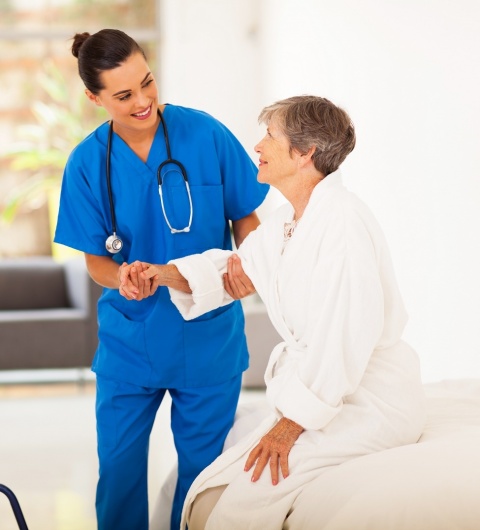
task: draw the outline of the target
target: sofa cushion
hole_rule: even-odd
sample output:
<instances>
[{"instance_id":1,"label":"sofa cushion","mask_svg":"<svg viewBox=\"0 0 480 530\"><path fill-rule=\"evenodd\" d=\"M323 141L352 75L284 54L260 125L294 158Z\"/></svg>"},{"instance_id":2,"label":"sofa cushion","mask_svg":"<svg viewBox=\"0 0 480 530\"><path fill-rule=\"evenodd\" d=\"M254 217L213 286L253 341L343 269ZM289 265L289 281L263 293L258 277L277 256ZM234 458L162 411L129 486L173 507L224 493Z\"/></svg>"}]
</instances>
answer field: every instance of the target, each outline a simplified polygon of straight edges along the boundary
<instances>
[{"instance_id":1,"label":"sofa cushion","mask_svg":"<svg viewBox=\"0 0 480 530\"><path fill-rule=\"evenodd\" d=\"M50 258L40 258L10 259L0 260L0 310L18 310L64 308L69 307L64 267Z\"/></svg>"}]
</instances>

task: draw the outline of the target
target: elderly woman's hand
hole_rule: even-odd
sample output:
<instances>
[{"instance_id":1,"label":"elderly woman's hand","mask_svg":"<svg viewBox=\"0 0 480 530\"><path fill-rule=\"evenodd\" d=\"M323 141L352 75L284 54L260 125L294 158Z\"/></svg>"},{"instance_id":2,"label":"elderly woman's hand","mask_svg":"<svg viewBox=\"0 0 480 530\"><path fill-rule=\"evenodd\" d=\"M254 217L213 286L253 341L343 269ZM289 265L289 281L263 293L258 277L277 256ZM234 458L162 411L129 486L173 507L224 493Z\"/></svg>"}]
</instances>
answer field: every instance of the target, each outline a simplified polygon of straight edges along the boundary
<instances>
[{"instance_id":1,"label":"elderly woman's hand","mask_svg":"<svg viewBox=\"0 0 480 530\"><path fill-rule=\"evenodd\" d=\"M253 483L258 480L267 464L269 463L272 481L273 486L278 484L279 472L279 464L284 479L289 475L288 460L289 453L295 442L304 430L300 425L293 421L286 418L281 418L275 426L263 437L257 445L250 453L246 462L245 471L249 471L255 463L255 468L251 479Z\"/></svg>"},{"instance_id":2,"label":"elderly woman's hand","mask_svg":"<svg viewBox=\"0 0 480 530\"><path fill-rule=\"evenodd\" d=\"M224 274L224 287L227 292L232 298L237 300L253 294L256 290L250 279L245 273L242 266L240 258L234 254L228 259L227 266L227 273Z\"/></svg>"}]
</instances>

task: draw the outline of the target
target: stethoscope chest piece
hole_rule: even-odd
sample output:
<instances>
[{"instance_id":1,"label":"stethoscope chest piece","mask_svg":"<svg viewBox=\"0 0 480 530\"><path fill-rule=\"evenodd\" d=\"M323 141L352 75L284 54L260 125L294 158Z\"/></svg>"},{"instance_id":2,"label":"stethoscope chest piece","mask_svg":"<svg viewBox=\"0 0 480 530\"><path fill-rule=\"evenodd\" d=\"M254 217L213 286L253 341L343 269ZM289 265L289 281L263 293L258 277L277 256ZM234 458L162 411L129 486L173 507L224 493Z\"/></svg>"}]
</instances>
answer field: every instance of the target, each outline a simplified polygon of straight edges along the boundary
<instances>
[{"instance_id":1,"label":"stethoscope chest piece","mask_svg":"<svg viewBox=\"0 0 480 530\"><path fill-rule=\"evenodd\" d=\"M115 233L110 236L107 239L105 244L106 248L110 253L115 254L121 251L123 247L123 242Z\"/></svg>"}]
</instances>

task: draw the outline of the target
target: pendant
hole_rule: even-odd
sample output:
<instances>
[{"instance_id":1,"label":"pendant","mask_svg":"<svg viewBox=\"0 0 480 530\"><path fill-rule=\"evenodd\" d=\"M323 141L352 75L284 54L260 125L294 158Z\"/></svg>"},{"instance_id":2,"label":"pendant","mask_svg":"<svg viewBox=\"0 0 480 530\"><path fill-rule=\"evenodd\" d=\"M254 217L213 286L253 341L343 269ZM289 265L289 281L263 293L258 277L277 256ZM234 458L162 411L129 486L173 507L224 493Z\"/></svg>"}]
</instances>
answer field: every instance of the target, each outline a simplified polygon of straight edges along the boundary
<instances>
[{"instance_id":1,"label":"pendant","mask_svg":"<svg viewBox=\"0 0 480 530\"><path fill-rule=\"evenodd\" d=\"M295 229L299 221L300 220L293 220L289 223L284 223L284 242L288 241L292 236Z\"/></svg>"}]
</instances>

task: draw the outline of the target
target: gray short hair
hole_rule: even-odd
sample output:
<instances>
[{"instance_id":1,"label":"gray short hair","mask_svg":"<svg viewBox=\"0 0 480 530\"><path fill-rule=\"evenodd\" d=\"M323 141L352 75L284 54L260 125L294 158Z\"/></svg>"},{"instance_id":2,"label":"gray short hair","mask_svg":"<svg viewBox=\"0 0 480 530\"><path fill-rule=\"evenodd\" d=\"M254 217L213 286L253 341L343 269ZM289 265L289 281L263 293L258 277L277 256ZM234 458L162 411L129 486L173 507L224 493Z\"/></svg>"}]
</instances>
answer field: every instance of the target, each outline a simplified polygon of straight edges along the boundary
<instances>
[{"instance_id":1,"label":"gray short hair","mask_svg":"<svg viewBox=\"0 0 480 530\"><path fill-rule=\"evenodd\" d=\"M259 123L268 124L273 118L289 140L291 150L295 149L304 155L312 146L316 148L312 158L316 169L326 176L336 170L355 147L355 130L350 118L346 112L325 98L315 96L305 95L284 99L264 108L259 115Z\"/></svg>"}]
</instances>

